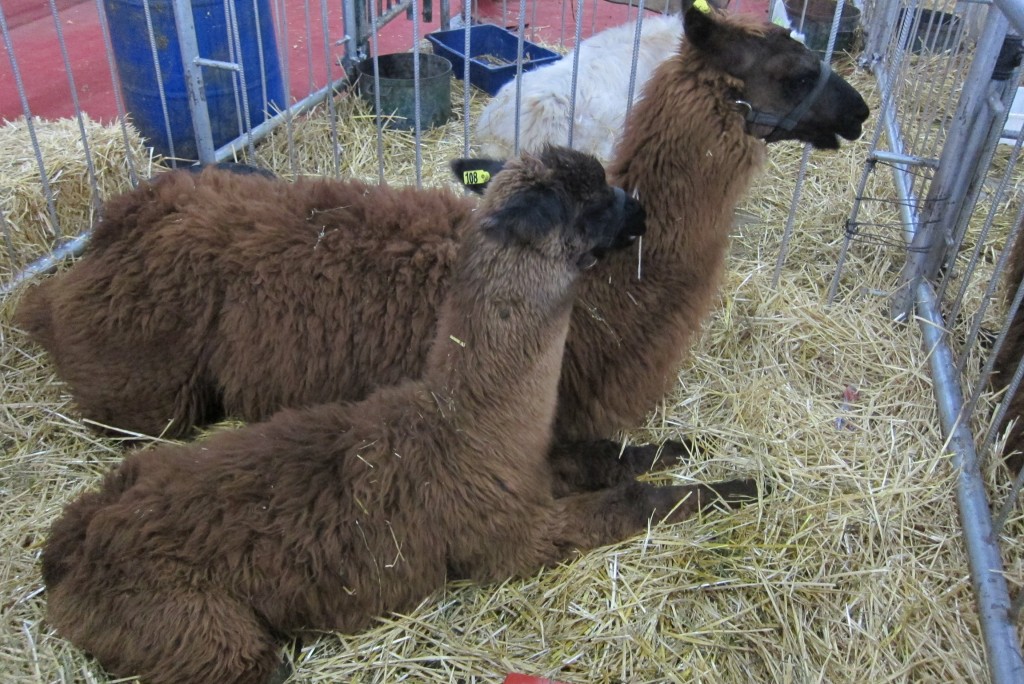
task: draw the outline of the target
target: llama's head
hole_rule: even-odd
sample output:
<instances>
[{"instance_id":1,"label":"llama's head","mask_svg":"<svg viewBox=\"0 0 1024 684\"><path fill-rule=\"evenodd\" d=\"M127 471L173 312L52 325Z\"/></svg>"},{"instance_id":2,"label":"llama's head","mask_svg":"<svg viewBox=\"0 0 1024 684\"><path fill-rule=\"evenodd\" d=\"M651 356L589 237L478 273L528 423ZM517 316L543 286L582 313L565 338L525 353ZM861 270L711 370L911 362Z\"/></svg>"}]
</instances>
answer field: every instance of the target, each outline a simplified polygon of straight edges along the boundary
<instances>
[{"instance_id":1,"label":"llama's head","mask_svg":"<svg viewBox=\"0 0 1024 684\"><path fill-rule=\"evenodd\" d=\"M730 96L741 114L745 115L748 132L769 142L791 139L801 140L823 149L838 149L840 136L849 140L857 139L862 133L862 125L869 115L869 109L861 95L813 52L790 36L789 31L781 27L743 17L730 17L698 0L683 14L686 43L701 54L706 64L727 74L737 81L736 90Z\"/></svg>"},{"instance_id":2,"label":"llama's head","mask_svg":"<svg viewBox=\"0 0 1024 684\"><path fill-rule=\"evenodd\" d=\"M507 162L484 159L460 159L452 162L452 169L463 184L484 196L481 209L485 214L482 227L486 234L503 242L535 246L556 259L569 259L581 268L589 268L607 251L627 247L645 232L645 212L638 201L607 182L604 168L594 156L564 147L547 146L537 155L526 154Z\"/></svg>"}]
</instances>

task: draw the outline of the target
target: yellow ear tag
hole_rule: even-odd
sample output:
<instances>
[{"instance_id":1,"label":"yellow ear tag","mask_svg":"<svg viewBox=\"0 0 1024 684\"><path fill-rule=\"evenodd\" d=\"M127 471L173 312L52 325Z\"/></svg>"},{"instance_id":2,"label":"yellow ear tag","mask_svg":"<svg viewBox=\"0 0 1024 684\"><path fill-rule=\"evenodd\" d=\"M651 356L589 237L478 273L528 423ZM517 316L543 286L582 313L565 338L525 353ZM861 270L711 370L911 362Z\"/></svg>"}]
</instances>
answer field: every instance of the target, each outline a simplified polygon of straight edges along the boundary
<instances>
[{"instance_id":1,"label":"yellow ear tag","mask_svg":"<svg viewBox=\"0 0 1024 684\"><path fill-rule=\"evenodd\" d=\"M695 0L692 6L699 11L705 14L710 14L711 11L709 6L707 0Z\"/></svg>"},{"instance_id":2,"label":"yellow ear tag","mask_svg":"<svg viewBox=\"0 0 1024 684\"><path fill-rule=\"evenodd\" d=\"M482 185L487 183L491 178L491 174L484 170L469 170L463 172L463 183L466 185Z\"/></svg>"}]
</instances>

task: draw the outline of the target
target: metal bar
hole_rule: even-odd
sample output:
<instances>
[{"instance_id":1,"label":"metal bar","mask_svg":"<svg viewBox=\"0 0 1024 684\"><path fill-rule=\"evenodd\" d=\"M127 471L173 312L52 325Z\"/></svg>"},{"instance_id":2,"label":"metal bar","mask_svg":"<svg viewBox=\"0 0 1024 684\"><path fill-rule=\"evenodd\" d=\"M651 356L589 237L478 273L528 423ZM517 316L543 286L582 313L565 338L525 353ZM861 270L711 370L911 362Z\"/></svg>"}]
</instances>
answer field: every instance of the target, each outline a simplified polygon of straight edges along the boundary
<instances>
[{"instance_id":1,"label":"metal bar","mask_svg":"<svg viewBox=\"0 0 1024 684\"><path fill-rule=\"evenodd\" d=\"M642 33L642 29L645 5L645 0L639 0L638 7L638 11L633 40L632 58L631 63L624 119L628 121L634 99L636 84L636 77Z\"/></svg>"},{"instance_id":2,"label":"metal bar","mask_svg":"<svg viewBox=\"0 0 1024 684\"><path fill-rule=\"evenodd\" d=\"M74 108L85 158L87 171L90 187L90 200L93 210L98 214L101 210L101 205L95 169L76 86L58 11L55 0L48 0L55 27L58 43L68 82L72 103Z\"/></svg>"},{"instance_id":3,"label":"metal bar","mask_svg":"<svg viewBox=\"0 0 1024 684\"><path fill-rule=\"evenodd\" d=\"M525 6L520 2L518 17L515 87L514 110L514 140L513 153L517 156L520 152L522 94L522 85L525 21ZM573 83L575 95L575 73ZM571 144L571 128L570 130L570 146Z\"/></svg>"},{"instance_id":4,"label":"metal bar","mask_svg":"<svg viewBox=\"0 0 1024 684\"><path fill-rule=\"evenodd\" d=\"M413 27L413 44L412 48L413 56L414 121L414 153L415 183L417 188L422 187L422 147L421 143L422 135L421 106L421 75L420 71L421 61L421 54L419 45L420 35L420 14L418 10L417 0L412 0L411 6L413 17L412 21Z\"/></svg>"},{"instance_id":5,"label":"metal bar","mask_svg":"<svg viewBox=\"0 0 1024 684\"><path fill-rule=\"evenodd\" d=\"M142 0L148 40L157 83L157 90L160 102L168 144L168 150L172 167L176 167L177 163L173 136L170 126L170 119L164 86L164 81L159 61L158 50L152 20L152 14L149 0ZM188 23L178 27L178 12L182 10L182 17L188 22L192 22L191 0L173 0L172 5L175 15L176 29L179 36L183 36L183 29L187 30ZM179 39L180 48L183 52L189 36L185 35L183 40ZM190 35L195 39L194 24ZM190 93L190 107L192 97Z\"/></svg>"},{"instance_id":6,"label":"metal bar","mask_svg":"<svg viewBox=\"0 0 1024 684\"><path fill-rule=\"evenodd\" d=\"M120 127L125 148L125 160L128 168L129 176L132 187L138 186L138 178L133 151L127 128L127 116L123 101L120 85L119 73L117 69L106 14L101 0L95 0L102 37L109 68L118 121Z\"/></svg>"},{"instance_id":7,"label":"metal bar","mask_svg":"<svg viewBox=\"0 0 1024 684\"><path fill-rule=\"evenodd\" d=\"M471 87L470 78L471 32L472 17L471 12L472 4L471 0L463 0L464 57L463 62L463 121L464 133L463 156L468 157L470 153L471 138L470 111L470 91Z\"/></svg>"},{"instance_id":8,"label":"metal bar","mask_svg":"<svg viewBox=\"0 0 1024 684\"><path fill-rule=\"evenodd\" d=\"M573 0L561 0L561 9L559 35L559 47L564 49L565 43L564 39L565 37L566 11L568 4Z\"/></svg>"},{"instance_id":9,"label":"metal bar","mask_svg":"<svg viewBox=\"0 0 1024 684\"><path fill-rule=\"evenodd\" d=\"M1010 601L1002 563L971 433L961 416L961 394L937 301L930 283L922 279L915 285L915 298L925 352L928 357L942 430L946 438L951 464L957 473L957 496L960 517L990 675L995 684L1018 684L1024 680L1024 662L1021 657L1017 631L1010 619Z\"/></svg>"},{"instance_id":10,"label":"metal bar","mask_svg":"<svg viewBox=\"0 0 1024 684\"><path fill-rule=\"evenodd\" d=\"M369 36L372 47L373 81L376 140L378 182L383 185L385 176L384 171L384 158L383 127L381 105L379 62L379 49L377 31L372 31ZM375 25L377 20L376 3L372 1L368 3L370 10L371 25Z\"/></svg>"},{"instance_id":11,"label":"metal bar","mask_svg":"<svg viewBox=\"0 0 1024 684\"><path fill-rule=\"evenodd\" d=\"M253 11L257 52L260 76L261 96L261 110L264 114L264 119L269 106L269 100L267 86L266 66L263 45L263 41L260 10L258 0L252 0L252 7Z\"/></svg>"},{"instance_id":12,"label":"metal bar","mask_svg":"<svg viewBox=\"0 0 1024 684\"><path fill-rule=\"evenodd\" d=\"M804 182L806 178L807 168L812 147L810 144L805 143L803 149L795 186L785 224L783 235L781 240L770 286L773 289L777 288L781 277L781 272L788 254L788 249L794 228L796 214L801 198Z\"/></svg>"},{"instance_id":13,"label":"metal bar","mask_svg":"<svg viewBox=\"0 0 1024 684\"><path fill-rule=\"evenodd\" d=\"M234 0L223 0L222 5L226 23L226 38L229 62L241 64L241 52L236 36L237 32L232 31ZM236 130L241 134L244 130L244 126L240 94L239 77L240 69L231 74L232 95L234 100L234 111L236 122Z\"/></svg>"},{"instance_id":14,"label":"metal bar","mask_svg":"<svg viewBox=\"0 0 1024 684\"><path fill-rule=\"evenodd\" d=\"M19 285L37 275L49 272L56 268L65 259L80 255L84 249L91 234L91 229L57 246L50 254L34 261L17 274L12 280L0 286L0 295L6 295L14 291Z\"/></svg>"},{"instance_id":15,"label":"metal bar","mask_svg":"<svg viewBox=\"0 0 1024 684\"><path fill-rule=\"evenodd\" d=\"M938 165L938 160L934 158L926 158L914 155L892 152L881 150L876 150L870 153L870 158L879 161L891 164L900 164L914 166L922 166L935 169Z\"/></svg>"},{"instance_id":16,"label":"metal bar","mask_svg":"<svg viewBox=\"0 0 1024 684\"><path fill-rule=\"evenodd\" d=\"M579 56L582 34L582 16L584 0L578 0L575 33L575 40L573 54L573 65L571 81L570 106L568 117L568 133L567 146L571 148L573 143L574 121L577 95Z\"/></svg>"},{"instance_id":17,"label":"metal bar","mask_svg":"<svg viewBox=\"0 0 1024 684\"><path fill-rule=\"evenodd\" d=\"M282 0L276 0L278 9L277 18L280 23L280 45L284 45L279 50L285 102L285 122L289 167L292 174L298 173L295 148L294 131L294 118L290 104L291 94L290 62L289 37L289 27L286 3ZM352 4L355 0L345 0L347 4Z\"/></svg>"},{"instance_id":18,"label":"metal bar","mask_svg":"<svg viewBox=\"0 0 1024 684\"><path fill-rule=\"evenodd\" d=\"M205 87L201 67L197 62L199 58L198 43L190 0L173 0L172 5L184 72L189 107L192 117L193 127L199 160L205 164L214 161L214 149L212 127L206 101ZM173 143L168 125L168 136L173 156ZM161 86L161 102L164 103L163 90ZM151 24L147 8L147 25ZM156 75L160 78L159 69ZM165 108L165 121L167 116Z\"/></svg>"},{"instance_id":19,"label":"metal bar","mask_svg":"<svg viewBox=\"0 0 1024 684\"><path fill-rule=\"evenodd\" d=\"M404 11L408 10L411 6L411 0L402 0L379 14L376 22L372 22L366 26L361 28L361 32L359 42L362 45L367 41L370 31L375 31L384 26Z\"/></svg>"},{"instance_id":20,"label":"metal bar","mask_svg":"<svg viewBox=\"0 0 1024 684\"><path fill-rule=\"evenodd\" d=\"M255 159L255 145L251 134L252 122L248 98L248 89L236 9L235 0L226 0L229 31L229 47L233 48L232 56L238 65L237 75L241 96L241 124L239 132L247 135L249 159ZM330 81L330 71L327 71L328 79Z\"/></svg>"},{"instance_id":21,"label":"metal bar","mask_svg":"<svg viewBox=\"0 0 1024 684\"><path fill-rule=\"evenodd\" d=\"M1024 34L1024 0L992 0L1013 27L1015 32L1019 34Z\"/></svg>"},{"instance_id":22,"label":"metal bar","mask_svg":"<svg viewBox=\"0 0 1024 684\"><path fill-rule=\"evenodd\" d=\"M866 43L859 61L863 66L871 67L882 62L887 48L892 45L892 33L899 27L898 16L901 3L893 2L879 3L874 6L876 11L871 17L870 24L866 31ZM884 7L883 11L878 11L880 4Z\"/></svg>"},{"instance_id":23,"label":"metal bar","mask_svg":"<svg viewBox=\"0 0 1024 684\"><path fill-rule=\"evenodd\" d=\"M358 38L359 29L356 14L355 3L363 0L342 0L342 15L345 34L344 39L344 46L343 65L347 72L362 60L364 55L360 53L360 48ZM376 40L376 31L372 31L372 35ZM374 6L372 0L368 5ZM371 21L371 25L376 22ZM376 53L376 47L373 52Z\"/></svg>"},{"instance_id":24,"label":"metal bar","mask_svg":"<svg viewBox=\"0 0 1024 684\"><path fill-rule=\"evenodd\" d=\"M26 125L32 145L40 180L47 206L47 213L56 238L60 238L62 234L56 210L55 203L35 129L32 115L17 60L15 54L5 14L0 5L0 32L3 36L5 48L7 52Z\"/></svg>"},{"instance_id":25,"label":"metal bar","mask_svg":"<svg viewBox=\"0 0 1024 684\"><path fill-rule=\"evenodd\" d=\"M224 70L235 72L239 72L241 68L240 64L233 62L228 62L215 60L199 57L193 59L193 63L199 66Z\"/></svg>"},{"instance_id":26,"label":"metal bar","mask_svg":"<svg viewBox=\"0 0 1024 684\"><path fill-rule=\"evenodd\" d=\"M306 57L306 69L308 77L308 92L311 93L315 92L315 86L313 76L313 63L311 17L309 0L304 0L303 4L304 14L304 18Z\"/></svg>"},{"instance_id":27,"label":"metal bar","mask_svg":"<svg viewBox=\"0 0 1024 684\"><path fill-rule=\"evenodd\" d=\"M331 136L334 176L340 176L340 158L339 139L337 127L337 121L338 117L333 96L327 99ZM322 31L326 78L328 83L333 82L330 49L329 24L326 0L320 0Z\"/></svg>"}]
</instances>

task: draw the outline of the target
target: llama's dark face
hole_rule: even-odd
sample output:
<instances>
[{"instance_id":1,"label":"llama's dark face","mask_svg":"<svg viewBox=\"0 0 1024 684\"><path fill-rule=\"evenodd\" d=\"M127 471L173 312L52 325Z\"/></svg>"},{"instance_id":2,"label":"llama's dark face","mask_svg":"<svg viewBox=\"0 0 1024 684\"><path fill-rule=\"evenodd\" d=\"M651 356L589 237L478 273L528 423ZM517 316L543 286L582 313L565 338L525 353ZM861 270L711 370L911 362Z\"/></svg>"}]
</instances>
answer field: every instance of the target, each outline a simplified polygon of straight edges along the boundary
<instances>
[{"instance_id":1,"label":"llama's dark face","mask_svg":"<svg viewBox=\"0 0 1024 684\"><path fill-rule=\"evenodd\" d=\"M711 64L743 83L735 94L737 110L746 117L749 132L770 142L791 139L801 140L821 149L838 149L840 137L850 140L858 138L870 111L865 101L853 87L821 61L817 55L790 36L787 30L771 24L756 25L748 20L729 19L715 12L706 13L692 7L686 11L684 22L687 41L702 52Z\"/></svg>"},{"instance_id":2,"label":"llama's dark face","mask_svg":"<svg viewBox=\"0 0 1024 684\"><path fill-rule=\"evenodd\" d=\"M502 241L528 244L556 259L567 260L581 268L591 267L605 252L630 246L646 230L644 209L637 200L626 195L622 189L608 185L602 165L591 155L562 147L548 146L536 157L526 155L508 164L491 160L457 160L451 165L457 176L470 186L481 186L476 181L485 176L494 183L487 189L486 203L490 212L483 228Z\"/></svg>"}]
</instances>

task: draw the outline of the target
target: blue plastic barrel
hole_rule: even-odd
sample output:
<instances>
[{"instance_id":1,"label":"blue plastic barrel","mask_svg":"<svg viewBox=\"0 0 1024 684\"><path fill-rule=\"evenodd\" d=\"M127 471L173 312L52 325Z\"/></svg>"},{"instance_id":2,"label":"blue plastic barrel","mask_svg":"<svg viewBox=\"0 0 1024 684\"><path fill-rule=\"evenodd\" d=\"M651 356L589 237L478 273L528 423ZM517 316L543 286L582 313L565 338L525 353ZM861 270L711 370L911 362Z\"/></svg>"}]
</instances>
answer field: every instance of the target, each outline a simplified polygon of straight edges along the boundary
<instances>
[{"instance_id":1,"label":"blue plastic barrel","mask_svg":"<svg viewBox=\"0 0 1024 684\"><path fill-rule=\"evenodd\" d=\"M174 157L195 160L198 156L171 0L149 0L150 13L168 114L165 120L142 0L103 0L127 111L139 132L160 154L171 155L172 140ZM269 0L228 0L234 2L238 25L241 59L244 68L250 125L255 126L286 106ZM203 77L215 148L223 145L244 133L243 107L237 72L204 66ZM231 63L229 24L226 17L224 0L191 0L200 57Z\"/></svg>"}]
</instances>

